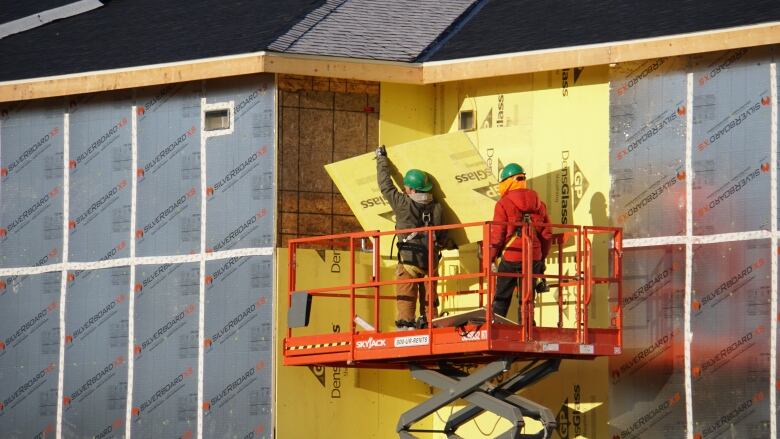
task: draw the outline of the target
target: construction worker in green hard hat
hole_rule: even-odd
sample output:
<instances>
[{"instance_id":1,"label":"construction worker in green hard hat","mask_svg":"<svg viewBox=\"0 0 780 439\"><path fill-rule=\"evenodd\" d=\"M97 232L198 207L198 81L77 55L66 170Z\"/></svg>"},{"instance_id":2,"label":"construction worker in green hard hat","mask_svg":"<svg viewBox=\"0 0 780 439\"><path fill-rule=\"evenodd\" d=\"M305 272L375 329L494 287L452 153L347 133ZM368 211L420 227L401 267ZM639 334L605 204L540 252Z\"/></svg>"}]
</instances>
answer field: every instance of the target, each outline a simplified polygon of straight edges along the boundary
<instances>
[{"instance_id":1,"label":"construction worker in green hard hat","mask_svg":"<svg viewBox=\"0 0 780 439\"><path fill-rule=\"evenodd\" d=\"M499 273L521 273L523 252L522 243L518 238L524 221L534 224L550 224L546 206L535 191L527 187L526 172L518 163L508 163L500 173L499 193L501 197L495 205L493 221L499 223L491 226L490 235L490 260ZM552 235L550 226L531 226L533 269L534 274L544 274L544 261L550 249ZM507 277L497 277L495 292L492 308L494 313L506 317L511 301L513 289L519 286L519 278ZM548 291L546 283L543 279L534 286L537 292Z\"/></svg>"},{"instance_id":2,"label":"construction worker in green hard hat","mask_svg":"<svg viewBox=\"0 0 780 439\"><path fill-rule=\"evenodd\" d=\"M441 225L443 221L442 207L434 198L431 192L433 184L428 174L418 169L411 169L406 172L403 179L404 187L403 192L397 189L391 178L390 162L385 146L380 146L376 151L378 185L382 194L391 206L396 218L395 230ZM437 231L433 236L434 248L428 249L428 232L416 232L397 235L398 263L395 271L396 279L405 280L425 277L428 273L428 252L433 251L432 275L437 276L438 257L441 248L455 248L454 244L448 237L446 231ZM427 327L427 305L425 284L421 282L396 284L397 317L395 324L398 329L419 329ZM438 299L436 295L436 281L432 285L433 294L432 315L437 316ZM420 306L419 317L415 319L415 308L418 301Z\"/></svg>"}]
</instances>

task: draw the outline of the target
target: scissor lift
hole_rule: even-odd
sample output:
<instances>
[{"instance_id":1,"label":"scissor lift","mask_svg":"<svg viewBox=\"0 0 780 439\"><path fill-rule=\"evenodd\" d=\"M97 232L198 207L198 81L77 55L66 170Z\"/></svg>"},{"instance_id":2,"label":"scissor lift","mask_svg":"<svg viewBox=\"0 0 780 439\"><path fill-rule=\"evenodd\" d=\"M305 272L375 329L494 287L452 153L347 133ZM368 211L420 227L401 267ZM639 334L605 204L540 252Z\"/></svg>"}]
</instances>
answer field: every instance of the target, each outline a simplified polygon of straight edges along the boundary
<instances>
[{"instance_id":1,"label":"scissor lift","mask_svg":"<svg viewBox=\"0 0 780 439\"><path fill-rule=\"evenodd\" d=\"M557 424L550 410L515 393L556 371L562 359L586 359L621 354L622 347L622 232L620 228L551 224L517 224L524 256L522 273L495 273L487 259L480 260L478 269L472 272L440 275L430 253L427 276L413 280L380 279L382 260L380 243L396 234L418 232L427 235L428 248L434 248L434 231L482 228L481 254L489 254L490 229L502 223L483 222L383 232L375 231L293 239L288 242L288 326L283 355L284 365L383 368L410 368L413 377L441 390L426 401L401 415L397 428L400 438L413 438L412 432L432 432L413 428L413 424L459 399L465 400L468 405L451 415L440 432L454 439L459 426L487 410L510 421L513 426L497 438L549 438ZM428 307L428 328L407 331L383 330L379 312L394 316L396 283L425 283L429 304L433 296L433 282L472 285L465 291L439 291L438 297L476 296L474 309L466 312L435 318L432 307ZM349 272L350 283L297 290L298 273L306 273L307 267L298 265L297 252L306 248L343 250ZM310 310L319 297L345 300L344 313L350 319L349 331L312 333L310 324L319 317ZM496 277L514 277L518 279L517 322L492 315L492 305ZM545 274L531 274L531 235L538 226L551 226L554 232L552 249ZM541 307L533 286L541 278L547 279L552 294L557 300L552 304L558 314L551 319L542 313L551 303ZM590 326L589 309L594 304L609 308L608 324L597 327ZM527 366L495 385L490 383L518 361L528 361ZM370 257L371 272L368 279L356 279L356 263ZM524 417L539 420L544 427L537 434L523 434ZM356 301L371 302L373 315L369 320L356 314ZM460 365L485 365L469 374ZM598 254L599 276L594 274L594 254ZM593 290L603 284L596 298Z\"/></svg>"}]
</instances>

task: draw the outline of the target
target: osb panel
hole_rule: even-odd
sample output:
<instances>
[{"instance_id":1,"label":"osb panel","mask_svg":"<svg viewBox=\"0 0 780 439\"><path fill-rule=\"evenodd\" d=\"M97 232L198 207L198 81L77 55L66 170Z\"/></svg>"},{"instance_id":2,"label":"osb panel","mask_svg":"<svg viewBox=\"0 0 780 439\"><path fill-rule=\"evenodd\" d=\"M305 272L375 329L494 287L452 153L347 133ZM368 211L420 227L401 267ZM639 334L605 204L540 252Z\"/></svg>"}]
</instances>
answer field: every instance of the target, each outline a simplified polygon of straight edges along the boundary
<instances>
[{"instance_id":1,"label":"osb panel","mask_svg":"<svg viewBox=\"0 0 780 439\"><path fill-rule=\"evenodd\" d=\"M301 192L299 200L300 198L299 208L301 213L313 213L330 214L332 211L332 193Z\"/></svg>"},{"instance_id":2,"label":"osb panel","mask_svg":"<svg viewBox=\"0 0 780 439\"><path fill-rule=\"evenodd\" d=\"M367 106L372 112L377 113L379 112L380 101L380 97L378 93L374 94L369 94L367 95L368 103L367 101Z\"/></svg>"},{"instance_id":3,"label":"osb panel","mask_svg":"<svg viewBox=\"0 0 780 439\"><path fill-rule=\"evenodd\" d=\"M283 149L291 146L297 147L299 143L299 108L283 108L281 112L281 146Z\"/></svg>"},{"instance_id":4,"label":"osb panel","mask_svg":"<svg viewBox=\"0 0 780 439\"><path fill-rule=\"evenodd\" d=\"M299 179L298 170L299 164L297 160L283 160L281 164L281 190L298 190L299 184ZM295 156L297 159L297 154Z\"/></svg>"},{"instance_id":5,"label":"osb panel","mask_svg":"<svg viewBox=\"0 0 780 439\"><path fill-rule=\"evenodd\" d=\"M379 96L380 92L380 84L375 82L369 82L371 83L367 83L366 89L366 93L370 95L374 95Z\"/></svg>"},{"instance_id":6,"label":"osb panel","mask_svg":"<svg viewBox=\"0 0 780 439\"><path fill-rule=\"evenodd\" d=\"M300 109L300 137L299 142L300 146L320 150L326 150L330 151L333 145L333 112L326 110Z\"/></svg>"},{"instance_id":7,"label":"osb panel","mask_svg":"<svg viewBox=\"0 0 780 439\"><path fill-rule=\"evenodd\" d=\"M294 234L298 233L298 226L297 228L298 220L298 213L288 213L282 212L280 215L280 223L279 228L281 233L287 233Z\"/></svg>"},{"instance_id":8,"label":"osb panel","mask_svg":"<svg viewBox=\"0 0 780 439\"><path fill-rule=\"evenodd\" d=\"M303 108L332 109L334 101L334 93L327 91L302 91L300 94L300 106Z\"/></svg>"},{"instance_id":9,"label":"osb panel","mask_svg":"<svg viewBox=\"0 0 780 439\"><path fill-rule=\"evenodd\" d=\"M319 78L315 77L312 81L312 90L317 91L330 91L330 78Z\"/></svg>"},{"instance_id":10,"label":"osb panel","mask_svg":"<svg viewBox=\"0 0 780 439\"><path fill-rule=\"evenodd\" d=\"M352 215L351 209L349 207L344 198L341 194L337 193L332 195L333 197L333 213L335 214L348 215Z\"/></svg>"},{"instance_id":11,"label":"osb panel","mask_svg":"<svg viewBox=\"0 0 780 439\"><path fill-rule=\"evenodd\" d=\"M279 246L282 247L287 247L288 245L289 240L299 237L297 234L281 234L280 238L280 242Z\"/></svg>"},{"instance_id":12,"label":"osb panel","mask_svg":"<svg viewBox=\"0 0 780 439\"><path fill-rule=\"evenodd\" d=\"M335 93L335 109L340 110L359 111L363 112L367 104L367 94L345 93Z\"/></svg>"},{"instance_id":13,"label":"osb panel","mask_svg":"<svg viewBox=\"0 0 780 439\"><path fill-rule=\"evenodd\" d=\"M280 200L280 208L282 212L298 212L298 191L288 191L282 190L279 198Z\"/></svg>"},{"instance_id":14,"label":"osb panel","mask_svg":"<svg viewBox=\"0 0 780 439\"><path fill-rule=\"evenodd\" d=\"M303 191L328 192L333 192L333 186L330 178L324 168L325 164L330 163L331 159L331 153L325 153L317 151L311 151L307 153L308 155L308 160L301 160L300 164L299 185L299 189Z\"/></svg>"},{"instance_id":15,"label":"osb panel","mask_svg":"<svg viewBox=\"0 0 780 439\"><path fill-rule=\"evenodd\" d=\"M379 140L379 117L378 113L371 113L367 115L366 122L367 126L366 133L366 141L365 150L368 151L374 150L377 145Z\"/></svg>"},{"instance_id":16,"label":"osb panel","mask_svg":"<svg viewBox=\"0 0 780 439\"><path fill-rule=\"evenodd\" d=\"M347 216L337 215L333 215L333 234L355 232L362 230L360 225L356 218L351 215Z\"/></svg>"},{"instance_id":17,"label":"osb panel","mask_svg":"<svg viewBox=\"0 0 780 439\"><path fill-rule=\"evenodd\" d=\"M330 86L331 91L339 93L346 93L347 89L347 80L339 79L334 79L331 79Z\"/></svg>"},{"instance_id":18,"label":"osb panel","mask_svg":"<svg viewBox=\"0 0 780 439\"><path fill-rule=\"evenodd\" d=\"M333 162L336 162L350 158L355 156L355 152L334 151L333 156Z\"/></svg>"},{"instance_id":19,"label":"osb panel","mask_svg":"<svg viewBox=\"0 0 780 439\"><path fill-rule=\"evenodd\" d=\"M364 152L366 141L366 115L363 113L340 111L336 111L334 117L335 118L334 127L335 132L334 139L334 150L342 152L350 152L354 154L359 154Z\"/></svg>"},{"instance_id":20,"label":"osb panel","mask_svg":"<svg viewBox=\"0 0 780 439\"><path fill-rule=\"evenodd\" d=\"M280 90L291 91L310 90L311 88L312 77L296 75L278 75L278 86Z\"/></svg>"},{"instance_id":21,"label":"osb panel","mask_svg":"<svg viewBox=\"0 0 780 439\"><path fill-rule=\"evenodd\" d=\"M317 214L307 214L301 213L299 216L299 234L320 235L324 235L331 234L331 215Z\"/></svg>"},{"instance_id":22,"label":"osb panel","mask_svg":"<svg viewBox=\"0 0 780 439\"><path fill-rule=\"evenodd\" d=\"M285 247L290 238L361 230L344 199L336 190L324 169L325 164L348 158L375 149L378 139L379 83L373 82L291 75L278 75L280 109L279 128L280 132L279 179L280 194L278 198L279 244Z\"/></svg>"}]
</instances>

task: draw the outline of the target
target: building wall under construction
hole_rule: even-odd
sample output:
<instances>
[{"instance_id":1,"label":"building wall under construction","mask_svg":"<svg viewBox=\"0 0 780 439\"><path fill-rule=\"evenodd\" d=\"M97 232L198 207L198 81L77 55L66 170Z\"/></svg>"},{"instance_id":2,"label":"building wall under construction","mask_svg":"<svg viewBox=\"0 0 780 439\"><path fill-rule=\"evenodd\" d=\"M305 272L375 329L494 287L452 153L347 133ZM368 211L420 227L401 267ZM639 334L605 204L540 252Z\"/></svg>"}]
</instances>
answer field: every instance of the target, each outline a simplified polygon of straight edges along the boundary
<instances>
[{"instance_id":1,"label":"building wall under construction","mask_svg":"<svg viewBox=\"0 0 780 439\"><path fill-rule=\"evenodd\" d=\"M715 437L725 434L735 437L770 437L773 393L771 362L776 356L777 250L776 187L777 171L777 86L774 47L764 47L622 64L610 70L610 215L613 222L623 227L628 247L624 256L624 355L610 359L610 424L614 437Z\"/></svg>"},{"instance_id":2,"label":"building wall under construction","mask_svg":"<svg viewBox=\"0 0 780 439\"><path fill-rule=\"evenodd\" d=\"M272 75L253 76L15 103L0 112L0 349L0 437L50 437L58 430L63 437L122 437L127 433L142 437L269 437L272 433L272 307L275 212L275 83ZM209 110L224 110L231 123L228 129L209 130L203 119Z\"/></svg>"}]
</instances>

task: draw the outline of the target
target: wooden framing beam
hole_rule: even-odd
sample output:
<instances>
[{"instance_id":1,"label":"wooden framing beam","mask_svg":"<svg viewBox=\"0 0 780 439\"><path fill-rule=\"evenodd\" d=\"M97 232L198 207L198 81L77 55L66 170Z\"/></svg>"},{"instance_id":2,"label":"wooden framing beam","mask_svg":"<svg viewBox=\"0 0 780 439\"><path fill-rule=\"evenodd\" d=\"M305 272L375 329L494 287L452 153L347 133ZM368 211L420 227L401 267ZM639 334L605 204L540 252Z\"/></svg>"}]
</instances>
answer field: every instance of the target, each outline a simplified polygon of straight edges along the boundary
<instances>
[{"instance_id":1,"label":"wooden framing beam","mask_svg":"<svg viewBox=\"0 0 780 439\"><path fill-rule=\"evenodd\" d=\"M780 43L780 21L758 25L637 40L580 46L456 60L425 63L423 73L424 83L434 83L510 75L577 67L591 66L715 51Z\"/></svg>"},{"instance_id":2,"label":"wooden framing beam","mask_svg":"<svg viewBox=\"0 0 780 439\"><path fill-rule=\"evenodd\" d=\"M492 77L615 63L772 44L780 44L780 21L764 24L638 40L542 50L456 60L421 63L409 63L263 52L129 68L12 81L0 82L0 102L7 102L149 86L167 83L208 79L265 72L303 75L419 85L462 80Z\"/></svg>"}]
</instances>

